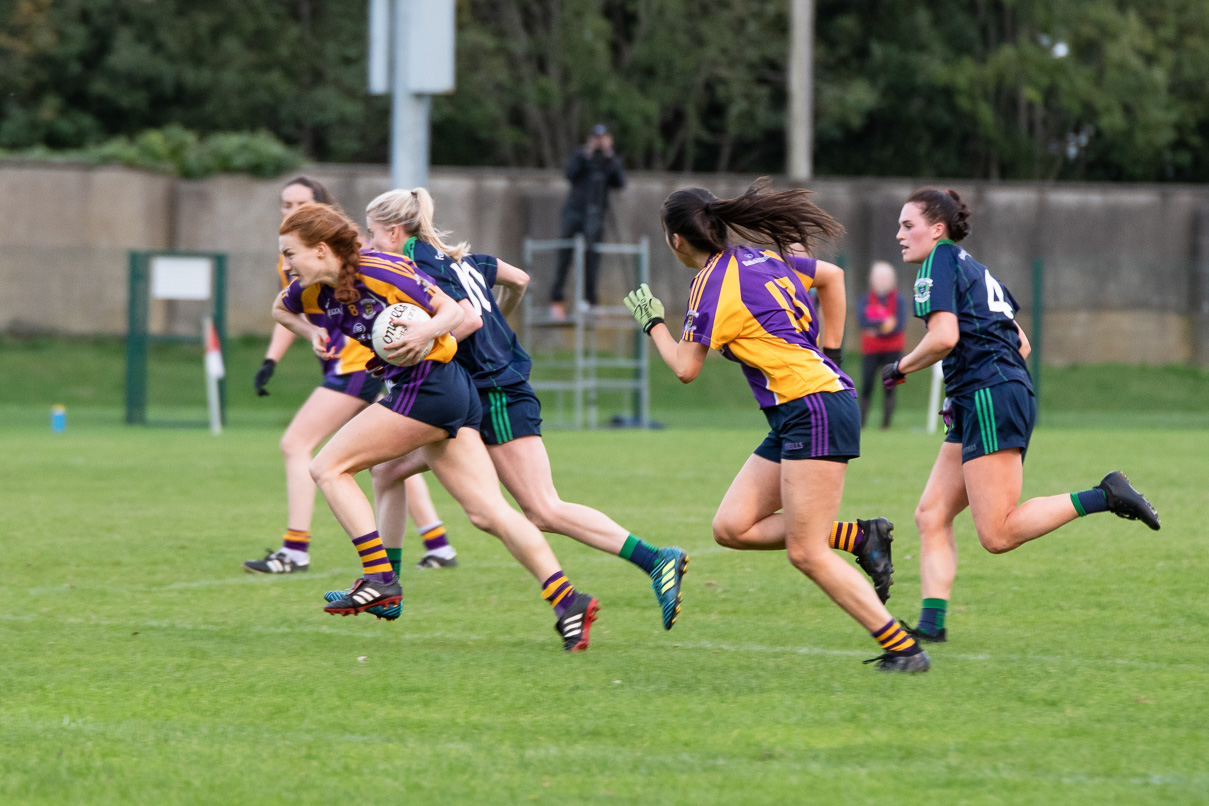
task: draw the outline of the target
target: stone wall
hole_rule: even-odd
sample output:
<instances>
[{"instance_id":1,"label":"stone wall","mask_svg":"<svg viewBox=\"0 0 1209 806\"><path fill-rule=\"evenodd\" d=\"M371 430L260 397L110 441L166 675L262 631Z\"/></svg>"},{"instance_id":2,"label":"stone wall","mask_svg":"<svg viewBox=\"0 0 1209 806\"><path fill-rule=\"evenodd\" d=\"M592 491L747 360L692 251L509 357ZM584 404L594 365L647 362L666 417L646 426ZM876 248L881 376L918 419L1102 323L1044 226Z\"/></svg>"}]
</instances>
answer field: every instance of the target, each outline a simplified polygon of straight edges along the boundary
<instances>
[{"instance_id":1,"label":"stone wall","mask_svg":"<svg viewBox=\"0 0 1209 806\"><path fill-rule=\"evenodd\" d=\"M952 182L973 207L973 234L963 245L998 276L1025 308L1021 323L1031 329L1034 260L1044 262L1044 356L1048 362L1209 362L1209 189L1198 186ZM229 255L228 327L232 334L267 333L275 280L278 181L229 176L187 181L122 168L9 162L0 164L0 279L10 292L0 299L0 332L124 333L129 249L171 248L222 251ZM434 169L431 180L439 225L481 250L521 264L524 236L555 237L566 182L557 171ZM850 302L866 289L866 270L873 259L888 259L899 268L901 289L908 290L915 267L901 266L894 237L901 202L919 182L908 179L822 179L812 183L819 203L845 225L848 234L827 256L847 267ZM614 197L607 239L628 242L647 236L652 248L652 286L674 312L682 311L691 276L663 246L657 211L666 195L677 188L702 184L722 196L741 193L752 177L631 173L628 186ZM385 167L319 165L310 170L358 220L369 200L390 186ZM601 302L616 304L631 284L629 264L618 258L605 258L600 286ZM553 272L552 259L534 265L534 301L545 302ZM69 299L88 300L85 317ZM909 339L918 339L922 327L913 320ZM161 310L152 321L172 318Z\"/></svg>"}]
</instances>

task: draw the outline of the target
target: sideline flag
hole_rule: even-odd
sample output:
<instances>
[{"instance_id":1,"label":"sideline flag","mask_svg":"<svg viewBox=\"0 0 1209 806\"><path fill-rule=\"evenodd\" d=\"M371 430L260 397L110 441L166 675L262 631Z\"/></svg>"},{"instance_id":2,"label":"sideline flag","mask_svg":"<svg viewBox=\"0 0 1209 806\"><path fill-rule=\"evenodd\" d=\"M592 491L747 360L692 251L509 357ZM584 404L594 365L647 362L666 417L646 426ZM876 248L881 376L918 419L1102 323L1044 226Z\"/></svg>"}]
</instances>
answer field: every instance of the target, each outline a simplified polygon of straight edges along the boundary
<instances>
[{"instance_id":1,"label":"sideline flag","mask_svg":"<svg viewBox=\"0 0 1209 806\"><path fill-rule=\"evenodd\" d=\"M203 322L203 340L205 347L204 363L206 380L210 427L213 434L220 434L222 429L219 389L218 382L225 377L225 369L220 342L212 318L207 316Z\"/></svg>"}]
</instances>

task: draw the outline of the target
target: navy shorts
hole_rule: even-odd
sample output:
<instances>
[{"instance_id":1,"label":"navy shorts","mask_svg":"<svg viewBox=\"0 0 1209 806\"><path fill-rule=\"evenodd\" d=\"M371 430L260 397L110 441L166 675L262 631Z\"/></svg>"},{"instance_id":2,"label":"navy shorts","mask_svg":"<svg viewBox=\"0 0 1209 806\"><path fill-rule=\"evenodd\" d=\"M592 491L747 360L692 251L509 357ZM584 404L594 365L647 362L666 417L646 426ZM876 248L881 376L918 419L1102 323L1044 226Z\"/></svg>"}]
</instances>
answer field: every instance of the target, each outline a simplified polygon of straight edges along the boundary
<instances>
[{"instance_id":1,"label":"navy shorts","mask_svg":"<svg viewBox=\"0 0 1209 806\"><path fill-rule=\"evenodd\" d=\"M835 461L846 461L860 456L860 410L854 391L847 390L838 392L823 392L763 409L771 429L767 437L754 451L756 455L774 462L783 460L820 459Z\"/></svg>"},{"instance_id":2,"label":"navy shorts","mask_svg":"<svg viewBox=\"0 0 1209 806\"><path fill-rule=\"evenodd\" d=\"M482 419L479 429L485 445L499 445L523 436L540 435L541 411L540 403L529 383L522 382L505 386L478 389L482 411Z\"/></svg>"},{"instance_id":3,"label":"navy shorts","mask_svg":"<svg viewBox=\"0 0 1209 806\"><path fill-rule=\"evenodd\" d=\"M458 430L463 427L478 428L482 415L480 402L469 376L461 365L453 361L445 363L425 360L415 366L409 377L393 383L387 395L378 402L396 413L446 430L450 437L456 437Z\"/></svg>"},{"instance_id":4,"label":"navy shorts","mask_svg":"<svg viewBox=\"0 0 1209 806\"><path fill-rule=\"evenodd\" d=\"M382 380L374 377L365 371L325 376L321 387L359 398L367 403L374 402L382 390L384 385Z\"/></svg>"},{"instance_id":5,"label":"navy shorts","mask_svg":"<svg viewBox=\"0 0 1209 806\"><path fill-rule=\"evenodd\" d=\"M1023 456L1027 450L1036 419L1036 403L1032 390L1023 383L1007 382L952 398L955 422L944 441L962 444L962 463L1003 449L1020 448Z\"/></svg>"}]
</instances>

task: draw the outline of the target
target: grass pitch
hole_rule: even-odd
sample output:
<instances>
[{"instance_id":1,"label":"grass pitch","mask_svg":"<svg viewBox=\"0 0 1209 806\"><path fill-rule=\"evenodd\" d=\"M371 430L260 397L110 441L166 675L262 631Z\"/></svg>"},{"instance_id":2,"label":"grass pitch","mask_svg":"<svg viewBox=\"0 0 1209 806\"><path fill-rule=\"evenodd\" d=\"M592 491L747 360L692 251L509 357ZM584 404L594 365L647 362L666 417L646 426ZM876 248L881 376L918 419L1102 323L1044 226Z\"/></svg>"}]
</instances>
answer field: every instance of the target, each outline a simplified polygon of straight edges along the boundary
<instances>
[{"instance_id":1,"label":"grass pitch","mask_svg":"<svg viewBox=\"0 0 1209 806\"><path fill-rule=\"evenodd\" d=\"M1025 495L1084 489L1109 469L1121 467L1157 505L1165 523L1160 534L1106 514L1089 517L1002 557L978 549L968 514L957 522L962 564L949 617L951 643L932 649L933 671L913 678L878 674L859 661L879 654L873 641L777 553L738 553L713 546L708 523L730 479L765 431L754 409L725 416L732 428L549 434L547 441L563 497L599 507L652 542L684 545L692 555L681 623L665 634L646 577L631 565L555 536L550 540L572 582L602 599L590 652L565 656L536 585L492 537L474 532L439 486L432 489L463 563L457 571L404 571L404 617L394 623L323 615L321 592L346 585L358 573L354 553L321 501L316 511L313 571L285 578L251 578L239 565L279 540L285 508L277 438L299 393L286 378L266 411L233 415L234 427L216 439L204 431L121 428L103 390L69 406L69 432L51 436L43 409L5 404L0 611L0 802L9 803L479 803L1200 803L1209 798L1205 631L1209 626L1204 493L1209 435L1196 430L1039 429L1026 468ZM903 428L865 434L863 457L850 467L843 517L888 516L898 524L892 611L913 621L918 611L917 539L910 517L937 447L937 438ZM404 559L421 554L412 535Z\"/></svg>"}]
</instances>

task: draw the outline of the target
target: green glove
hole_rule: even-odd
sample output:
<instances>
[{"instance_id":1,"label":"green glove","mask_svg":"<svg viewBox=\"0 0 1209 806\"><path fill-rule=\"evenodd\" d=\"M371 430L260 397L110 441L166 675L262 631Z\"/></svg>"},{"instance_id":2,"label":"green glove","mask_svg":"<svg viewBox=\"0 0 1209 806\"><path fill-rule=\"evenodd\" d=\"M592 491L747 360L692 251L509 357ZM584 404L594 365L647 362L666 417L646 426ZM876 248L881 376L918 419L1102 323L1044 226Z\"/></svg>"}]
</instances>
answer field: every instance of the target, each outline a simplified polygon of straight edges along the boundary
<instances>
[{"instance_id":1,"label":"green glove","mask_svg":"<svg viewBox=\"0 0 1209 806\"><path fill-rule=\"evenodd\" d=\"M663 323L665 310L662 302L653 296L648 285L644 282L638 289L629 293L624 300L625 305L642 328L644 333L649 334L654 325Z\"/></svg>"}]
</instances>

